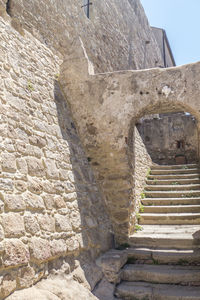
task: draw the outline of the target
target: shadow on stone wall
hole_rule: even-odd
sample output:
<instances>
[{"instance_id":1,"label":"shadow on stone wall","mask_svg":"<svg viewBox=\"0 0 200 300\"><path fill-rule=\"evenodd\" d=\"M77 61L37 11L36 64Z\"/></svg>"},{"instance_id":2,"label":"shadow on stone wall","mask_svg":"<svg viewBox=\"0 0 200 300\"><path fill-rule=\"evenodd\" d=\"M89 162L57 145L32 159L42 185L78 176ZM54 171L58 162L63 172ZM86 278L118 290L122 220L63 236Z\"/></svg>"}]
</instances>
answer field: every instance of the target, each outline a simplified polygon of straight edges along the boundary
<instances>
[{"instance_id":1,"label":"shadow on stone wall","mask_svg":"<svg viewBox=\"0 0 200 300\"><path fill-rule=\"evenodd\" d=\"M79 249L75 249L73 257L67 258L67 262L70 263L71 271L73 271L76 267L75 259L78 260L92 289L94 288L94 278L96 275L99 281L98 272L92 272L88 266L88 262L91 263L102 253L113 247L113 235L111 232L111 228L109 218L105 210L104 199L98 187L92 170L89 164L89 159L86 155L82 147L81 142L77 133L75 125L72 119L69 107L61 91L57 81L55 81L55 86L54 93L58 119L63 139L68 145L70 153L70 163L72 166L72 171L74 175L74 187L77 195L78 209L78 213L80 217L80 227L75 229L76 231L76 235L81 241L81 245L79 245ZM66 259L62 258L58 261L52 262L52 268L55 269L56 265L58 270L60 269ZM73 211L73 201L70 209Z\"/></svg>"}]
</instances>

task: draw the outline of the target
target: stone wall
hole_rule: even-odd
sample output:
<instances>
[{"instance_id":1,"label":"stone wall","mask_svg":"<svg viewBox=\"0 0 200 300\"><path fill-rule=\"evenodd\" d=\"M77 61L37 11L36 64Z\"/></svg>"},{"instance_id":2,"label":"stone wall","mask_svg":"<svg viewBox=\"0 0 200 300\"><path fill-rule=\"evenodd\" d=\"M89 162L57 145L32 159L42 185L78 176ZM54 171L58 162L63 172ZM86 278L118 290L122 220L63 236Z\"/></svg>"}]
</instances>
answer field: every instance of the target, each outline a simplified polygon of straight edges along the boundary
<instances>
[{"instance_id":1,"label":"stone wall","mask_svg":"<svg viewBox=\"0 0 200 300\"><path fill-rule=\"evenodd\" d=\"M1 154L0 193L1 289L0 300L4 298L16 289L21 289L29 286L51 273L71 273L75 279L92 289L101 278L101 272L92 265L95 258L112 246L111 221L115 228L115 237L118 243L127 241L129 234L133 232L134 194L133 166L128 157L129 147L129 128L131 121L147 104L146 100L149 95L148 84L152 89L152 76L145 72L135 73L120 72L90 76L85 61L87 54L93 63L96 72L131 69L150 68L160 64L161 54L139 1L135 0L109 0L94 1L92 19L88 20L84 13L79 0L47 0L43 1L11 0L0 0L0 28L0 56L1 78L0 105L1 115L0 124ZM158 89L163 91L165 79L161 78ZM148 157L143 161L138 159L138 166L145 162L144 173L148 162ZM158 78L161 71L153 70L153 76ZM175 82L176 75L172 74L169 85ZM58 79L64 91L64 97L58 84ZM65 55L65 62L60 72L60 66ZM156 95L152 101L157 101L160 96ZM144 148L138 139L141 148L144 154ZM82 143L87 153L82 149ZM154 108L152 103L150 109Z\"/></svg>"},{"instance_id":2,"label":"stone wall","mask_svg":"<svg viewBox=\"0 0 200 300\"><path fill-rule=\"evenodd\" d=\"M192 163L197 161L198 157L198 139L197 124L196 120L192 115L183 113L176 113L172 114L161 115L152 119L146 119L141 122L137 127L144 142L148 152L154 162L160 164L175 164L179 162Z\"/></svg>"},{"instance_id":3,"label":"stone wall","mask_svg":"<svg viewBox=\"0 0 200 300\"><path fill-rule=\"evenodd\" d=\"M14 290L24 288L31 285L47 275L52 268L61 268L62 261L81 256L87 258L90 262L102 252L111 247L111 228L108 217L104 208L104 198L99 190L78 136L66 102L58 86L57 81L59 74L60 59L48 48L29 33L25 31L22 37L9 23L0 17L0 62L1 74L0 109L1 113L0 124L0 149L1 153L0 186L0 247L1 259L0 276L1 280L0 299L3 299ZM76 268L77 264L71 263L72 269Z\"/></svg>"},{"instance_id":4,"label":"stone wall","mask_svg":"<svg viewBox=\"0 0 200 300\"><path fill-rule=\"evenodd\" d=\"M142 199L142 193L144 192L144 188L146 184L147 175L150 168L152 164L152 160L150 156L147 151L146 147L142 138L140 135L136 126L134 126L134 151L133 155L134 161L134 197L135 207L134 211L136 218L136 223L137 221L137 213L139 212L141 199Z\"/></svg>"},{"instance_id":5,"label":"stone wall","mask_svg":"<svg viewBox=\"0 0 200 300\"><path fill-rule=\"evenodd\" d=\"M66 56L77 51L76 42L80 36L82 39L89 57L93 63L95 68L95 72L115 71L120 70L149 68L162 65L162 55L139 0L93 0L91 7L92 10L91 19L87 18L82 7L83 0L47 0L43 1L37 0L9 0L9 13L12 17L14 26L20 30L21 26L29 31L41 41L41 42L55 51L57 55L62 54ZM5 8L7 0L0 0L1 6Z\"/></svg>"}]
</instances>

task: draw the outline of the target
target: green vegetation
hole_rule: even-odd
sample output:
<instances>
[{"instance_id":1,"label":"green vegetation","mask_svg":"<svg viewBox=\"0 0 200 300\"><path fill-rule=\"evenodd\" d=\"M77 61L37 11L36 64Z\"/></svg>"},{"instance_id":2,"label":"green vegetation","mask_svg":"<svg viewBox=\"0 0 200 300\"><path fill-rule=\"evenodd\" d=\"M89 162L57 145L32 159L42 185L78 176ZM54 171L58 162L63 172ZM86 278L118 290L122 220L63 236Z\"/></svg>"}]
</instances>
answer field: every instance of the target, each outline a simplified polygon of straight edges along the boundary
<instances>
[{"instance_id":1,"label":"green vegetation","mask_svg":"<svg viewBox=\"0 0 200 300\"><path fill-rule=\"evenodd\" d=\"M171 185L178 185L180 183L176 182L172 182Z\"/></svg>"},{"instance_id":2,"label":"green vegetation","mask_svg":"<svg viewBox=\"0 0 200 300\"><path fill-rule=\"evenodd\" d=\"M143 191L140 195L142 200L143 199L146 197L146 196L144 192Z\"/></svg>"},{"instance_id":3,"label":"green vegetation","mask_svg":"<svg viewBox=\"0 0 200 300\"><path fill-rule=\"evenodd\" d=\"M140 202L139 210L142 214L144 211L144 207Z\"/></svg>"},{"instance_id":4,"label":"green vegetation","mask_svg":"<svg viewBox=\"0 0 200 300\"><path fill-rule=\"evenodd\" d=\"M137 220L140 220L141 216L139 212L137 212L136 215Z\"/></svg>"},{"instance_id":5,"label":"green vegetation","mask_svg":"<svg viewBox=\"0 0 200 300\"><path fill-rule=\"evenodd\" d=\"M31 92L34 91L33 85L32 85L31 81L28 81L27 85L27 89Z\"/></svg>"},{"instance_id":6,"label":"green vegetation","mask_svg":"<svg viewBox=\"0 0 200 300\"><path fill-rule=\"evenodd\" d=\"M55 73L55 79L58 80L60 76L61 75L57 73L56 75Z\"/></svg>"},{"instance_id":7,"label":"green vegetation","mask_svg":"<svg viewBox=\"0 0 200 300\"><path fill-rule=\"evenodd\" d=\"M149 174L150 176L151 171L150 167L147 171L146 177L148 178Z\"/></svg>"},{"instance_id":8,"label":"green vegetation","mask_svg":"<svg viewBox=\"0 0 200 300\"><path fill-rule=\"evenodd\" d=\"M133 231L137 232L138 231L142 231L143 229L143 227L137 224L135 226L135 230Z\"/></svg>"}]
</instances>

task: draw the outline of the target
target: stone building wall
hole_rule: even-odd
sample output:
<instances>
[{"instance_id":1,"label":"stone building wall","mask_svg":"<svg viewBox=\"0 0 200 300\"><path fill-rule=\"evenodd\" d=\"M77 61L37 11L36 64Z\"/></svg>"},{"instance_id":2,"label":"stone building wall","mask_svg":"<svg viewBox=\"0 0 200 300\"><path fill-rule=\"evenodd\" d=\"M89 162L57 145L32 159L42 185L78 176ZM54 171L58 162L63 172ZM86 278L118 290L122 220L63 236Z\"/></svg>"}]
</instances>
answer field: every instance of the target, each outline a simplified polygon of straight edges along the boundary
<instances>
[{"instance_id":1,"label":"stone building wall","mask_svg":"<svg viewBox=\"0 0 200 300\"><path fill-rule=\"evenodd\" d=\"M60 61L56 55L26 31L24 37L11 27L8 22L0 18L0 64L1 72L0 109L1 113L0 124L0 158L1 162L0 177L0 249L1 259L0 276L1 280L0 299L3 299L14 290L24 288L31 285L47 275L54 264L60 258L68 260L73 257L84 256L91 262L102 252L111 247L111 229L109 220L104 207L104 199L97 186L86 155L83 150L66 102L61 93L57 83Z\"/></svg>"},{"instance_id":2,"label":"stone building wall","mask_svg":"<svg viewBox=\"0 0 200 300\"><path fill-rule=\"evenodd\" d=\"M143 140L140 135L136 126L134 126L134 178L134 195L135 207L134 211L135 213L139 212L140 204L142 197L142 193L144 192L144 188L146 184L146 182L147 174L152 164L152 160L150 156L147 151L146 147ZM137 217L136 220L137 222Z\"/></svg>"},{"instance_id":3,"label":"stone building wall","mask_svg":"<svg viewBox=\"0 0 200 300\"><path fill-rule=\"evenodd\" d=\"M117 234L127 239L128 225L132 220L127 210L127 203L124 197L124 191L132 200L133 194L132 175L127 167L129 163L126 156L127 146L123 148L112 165L108 166L118 150L109 145L107 149L108 160L102 151L101 159L105 163L101 172L96 171L99 160L84 152L80 139L84 141L84 134L78 136L76 129L78 121L74 122L67 104L71 93L65 85L65 98L61 93L58 83L63 56L68 60L72 53L78 68L73 70L76 76L85 71L79 63L80 45L83 44L90 59L94 63L95 72L132 69L150 68L160 64L161 56L160 51L141 6L139 0L109 0L93 1L93 10L92 19L88 20L81 7L82 3L78 0L47 0L43 1L11 0L0 0L0 63L1 73L0 108L1 112L0 127L1 168L0 173L0 241L1 264L0 271L0 300L4 298L16 289L20 289L30 286L51 272L59 270L73 274L77 269L83 275L73 275L80 282L84 282L83 277L88 274L86 286L92 289L103 275L91 264L99 254L112 246L111 220L118 221ZM84 84L79 88L80 82L73 81L73 91L84 91ZM96 129L92 122L87 124L87 129L90 135L94 134ZM87 93L78 98L80 108ZM120 201L113 211L113 197ZM138 88L134 79L131 83L133 90ZM116 89L116 83L112 82L111 91ZM119 172L120 163L127 165ZM94 167L96 179L93 174L90 165ZM89 142L95 147L95 143L90 137ZM99 186L108 193L101 193ZM106 210L104 202L109 203ZM145 167L149 159L145 158ZM95 101L103 101L97 97ZM95 103L93 98L91 107ZM73 65L70 60L71 70ZM113 215L109 212L114 211Z\"/></svg>"},{"instance_id":4,"label":"stone building wall","mask_svg":"<svg viewBox=\"0 0 200 300\"><path fill-rule=\"evenodd\" d=\"M91 7L92 12L91 19L87 18L82 7L84 0L47 0L43 1L37 0L0 0L2 7L9 1L9 13L12 17L14 26L19 28L21 26L29 31L41 41L41 42L55 51L58 56L61 53L66 56L72 52L76 51L76 42L80 36L86 48L87 53L95 68L95 72L103 72L120 70L149 68L162 65L162 56L156 40L139 0L93 0Z\"/></svg>"},{"instance_id":5,"label":"stone building wall","mask_svg":"<svg viewBox=\"0 0 200 300\"><path fill-rule=\"evenodd\" d=\"M146 119L141 122L137 127L145 145L149 154L154 162L160 164L175 164L180 162L184 163L192 163L197 161L198 155L198 139L197 124L196 120L192 115L183 113L174 113L168 114L161 115L152 119Z\"/></svg>"}]
</instances>

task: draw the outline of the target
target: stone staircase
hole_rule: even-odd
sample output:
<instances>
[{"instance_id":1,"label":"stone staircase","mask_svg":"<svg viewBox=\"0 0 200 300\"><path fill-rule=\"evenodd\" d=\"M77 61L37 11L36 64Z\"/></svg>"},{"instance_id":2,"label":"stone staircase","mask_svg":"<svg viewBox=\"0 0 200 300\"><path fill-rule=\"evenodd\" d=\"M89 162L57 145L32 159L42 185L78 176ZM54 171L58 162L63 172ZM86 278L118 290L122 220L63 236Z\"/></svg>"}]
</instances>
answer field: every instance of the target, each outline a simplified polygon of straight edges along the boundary
<instances>
[{"instance_id":1,"label":"stone staircase","mask_svg":"<svg viewBox=\"0 0 200 300\"><path fill-rule=\"evenodd\" d=\"M153 166L150 174L147 180L147 185L145 189L145 197L142 201L143 205L139 220L139 223L142 229L131 236L129 243L132 247L125 250L127 257L126 264L120 269L120 283L116 286L115 295L118 299L129 300L200 300L200 178L199 169L197 165L190 165L160 166Z\"/></svg>"}]
</instances>

